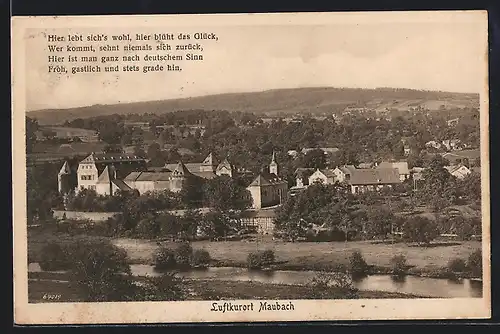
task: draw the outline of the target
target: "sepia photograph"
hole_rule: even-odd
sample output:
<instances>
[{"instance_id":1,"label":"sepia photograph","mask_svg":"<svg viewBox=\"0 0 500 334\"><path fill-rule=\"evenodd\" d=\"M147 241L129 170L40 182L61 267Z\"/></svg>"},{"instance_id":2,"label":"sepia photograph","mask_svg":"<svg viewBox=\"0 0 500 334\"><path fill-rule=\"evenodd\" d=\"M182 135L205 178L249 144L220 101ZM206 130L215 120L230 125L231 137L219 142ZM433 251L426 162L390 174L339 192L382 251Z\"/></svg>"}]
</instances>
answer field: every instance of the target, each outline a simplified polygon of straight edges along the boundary
<instances>
[{"instance_id":1,"label":"sepia photograph","mask_svg":"<svg viewBox=\"0 0 500 334\"><path fill-rule=\"evenodd\" d=\"M482 11L432 12L323 13L57 17L16 17L12 19L14 255L15 310L17 323L241 322L251 321L485 318L490 316L490 259L487 15Z\"/></svg>"}]
</instances>

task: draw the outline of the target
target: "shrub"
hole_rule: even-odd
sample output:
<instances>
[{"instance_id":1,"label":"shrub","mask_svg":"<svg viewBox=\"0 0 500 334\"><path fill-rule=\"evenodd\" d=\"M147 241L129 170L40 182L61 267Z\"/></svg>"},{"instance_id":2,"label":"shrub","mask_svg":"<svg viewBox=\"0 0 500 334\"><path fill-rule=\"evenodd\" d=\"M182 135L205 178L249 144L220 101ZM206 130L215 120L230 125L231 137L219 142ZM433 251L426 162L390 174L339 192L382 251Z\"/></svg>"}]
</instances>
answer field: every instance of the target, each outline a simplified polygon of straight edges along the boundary
<instances>
[{"instance_id":1,"label":"shrub","mask_svg":"<svg viewBox=\"0 0 500 334\"><path fill-rule=\"evenodd\" d=\"M467 268L473 276L477 277L481 277L482 275L482 253L481 249L479 249L470 254L470 255L467 262Z\"/></svg>"},{"instance_id":2,"label":"shrub","mask_svg":"<svg viewBox=\"0 0 500 334\"><path fill-rule=\"evenodd\" d=\"M308 297L321 299L330 298L352 299L358 297L358 289L354 287L352 279L349 275L343 272L319 272L311 281L309 285L310 287L310 292Z\"/></svg>"},{"instance_id":3,"label":"shrub","mask_svg":"<svg viewBox=\"0 0 500 334\"><path fill-rule=\"evenodd\" d=\"M177 301L184 300L186 297L184 286L184 280L180 277L175 276L173 273L166 273L158 277L150 277L146 278L145 283L140 290L138 289L134 300L149 301Z\"/></svg>"},{"instance_id":4,"label":"shrub","mask_svg":"<svg viewBox=\"0 0 500 334\"><path fill-rule=\"evenodd\" d=\"M355 250L351 255L349 259L350 265L349 269L350 269L351 274L354 276L363 276L367 274L368 266L363 257L361 252L359 250Z\"/></svg>"},{"instance_id":5,"label":"shrub","mask_svg":"<svg viewBox=\"0 0 500 334\"><path fill-rule=\"evenodd\" d=\"M175 255L174 251L169 248L163 247L157 250L154 256L155 269L162 270L170 269L175 267L176 264Z\"/></svg>"},{"instance_id":6,"label":"shrub","mask_svg":"<svg viewBox=\"0 0 500 334\"><path fill-rule=\"evenodd\" d=\"M211 259L209 252L206 250L200 249L194 251L192 257L192 265L198 266L201 265L205 265L210 263Z\"/></svg>"},{"instance_id":7,"label":"shrub","mask_svg":"<svg viewBox=\"0 0 500 334\"><path fill-rule=\"evenodd\" d=\"M466 263L463 259L457 258L453 258L455 259L451 259L448 263L448 269L452 272L454 273L459 272L465 272L467 268Z\"/></svg>"},{"instance_id":8,"label":"shrub","mask_svg":"<svg viewBox=\"0 0 500 334\"><path fill-rule=\"evenodd\" d=\"M193 254L193 250L190 244L188 243L182 243L181 245L177 247L174 254L175 254L175 260L177 265L183 266L187 266L191 264L191 262Z\"/></svg>"},{"instance_id":9,"label":"shrub","mask_svg":"<svg viewBox=\"0 0 500 334\"><path fill-rule=\"evenodd\" d=\"M275 260L275 256L273 251L271 250L267 250L265 251L253 252L248 255L247 260L247 265L249 269L261 268L267 265L273 264Z\"/></svg>"},{"instance_id":10,"label":"shrub","mask_svg":"<svg viewBox=\"0 0 500 334\"><path fill-rule=\"evenodd\" d=\"M71 259L71 281L75 283L85 297L85 301L99 302L114 301L122 301L133 300L135 292L131 277L130 267L127 260L127 255L125 251L113 245L106 241L88 241L84 240L75 242L71 247L70 253Z\"/></svg>"},{"instance_id":11,"label":"shrub","mask_svg":"<svg viewBox=\"0 0 500 334\"><path fill-rule=\"evenodd\" d=\"M435 239L439 234L437 223L425 217L419 216L415 216L406 221L403 225L403 234L406 239L411 242L416 242L420 244L424 244L429 245L431 241Z\"/></svg>"},{"instance_id":12,"label":"shrub","mask_svg":"<svg viewBox=\"0 0 500 334\"><path fill-rule=\"evenodd\" d=\"M270 264L274 263L275 259L275 256L274 251L270 250L266 250L261 253L261 255L262 261L266 264Z\"/></svg>"},{"instance_id":13,"label":"shrub","mask_svg":"<svg viewBox=\"0 0 500 334\"><path fill-rule=\"evenodd\" d=\"M391 263L392 273L394 275L398 275L398 276L406 274L407 266L407 261L405 256L403 255L396 255L391 259Z\"/></svg>"},{"instance_id":14,"label":"shrub","mask_svg":"<svg viewBox=\"0 0 500 334\"><path fill-rule=\"evenodd\" d=\"M41 250L41 257L39 263L42 270L47 271L52 271L69 269L70 265L68 250L67 248L56 242L50 242L43 246Z\"/></svg>"}]
</instances>

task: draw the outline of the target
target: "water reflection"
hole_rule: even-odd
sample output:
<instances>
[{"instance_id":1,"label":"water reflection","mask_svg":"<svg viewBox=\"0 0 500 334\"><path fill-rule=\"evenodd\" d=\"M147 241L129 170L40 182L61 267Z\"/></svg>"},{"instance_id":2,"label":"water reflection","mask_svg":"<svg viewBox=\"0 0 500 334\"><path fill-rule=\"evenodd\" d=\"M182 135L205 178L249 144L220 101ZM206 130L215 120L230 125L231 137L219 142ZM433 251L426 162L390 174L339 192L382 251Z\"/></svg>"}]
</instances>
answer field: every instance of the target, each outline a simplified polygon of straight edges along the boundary
<instances>
[{"instance_id":1,"label":"water reflection","mask_svg":"<svg viewBox=\"0 0 500 334\"><path fill-rule=\"evenodd\" d=\"M397 292L439 298L455 298L482 297L482 282L467 279L459 280L439 279L411 276L373 275L372 276L356 277L353 281L355 287L361 290L368 290L392 292ZM266 270L248 270L245 268L223 267L198 268L188 270L176 271L176 275L192 279L213 279L235 281L254 281L263 283L282 284L307 285L319 273L312 271L292 271L278 270L274 271ZM132 274L136 276L145 276L156 277L164 274L155 270L153 266L147 265L137 264L131 266ZM30 272L41 270L38 264L30 264L28 268Z\"/></svg>"}]
</instances>

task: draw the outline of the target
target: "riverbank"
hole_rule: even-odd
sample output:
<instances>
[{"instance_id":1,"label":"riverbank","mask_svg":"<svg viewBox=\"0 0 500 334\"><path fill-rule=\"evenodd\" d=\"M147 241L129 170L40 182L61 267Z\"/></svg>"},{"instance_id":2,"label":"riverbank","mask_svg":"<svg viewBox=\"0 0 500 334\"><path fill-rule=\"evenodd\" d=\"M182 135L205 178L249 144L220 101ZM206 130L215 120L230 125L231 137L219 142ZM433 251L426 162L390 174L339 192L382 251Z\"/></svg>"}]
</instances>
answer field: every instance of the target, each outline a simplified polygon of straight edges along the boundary
<instances>
[{"instance_id":1,"label":"riverbank","mask_svg":"<svg viewBox=\"0 0 500 334\"><path fill-rule=\"evenodd\" d=\"M209 300L254 299L256 300L311 299L311 287L299 285L272 284L249 281L197 280L192 280L186 279L184 282L184 288L187 293L187 300L198 300L196 301ZM84 298L78 289L69 282L69 278L67 274L42 273L29 273L28 294L30 303L56 302L83 302ZM409 294L379 291L358 291L357 299L429 298L427 297ZM345 299L348 297L346 293L337 289L333 288L324 292L320 299ZM47 300L48 295L53 296L60 296L55 300Z\"/></svg>"},{"instance_id":2,"label":"riverbank","mask_svg":"<svg viewBox=\"0 0 500 334\"><path fill-rule=\"evenodd\" d=\"M346 268L349 263L349 257L354 250L359 250L370 267L370 274L385 274L390 273L392 256L401 255L406 256L409 275L437 278L448 277L449 273L447 266L451 259L458 258L466 260L471 253L477 249L481 248L481 241L467 241L431 247L419 247L408 245L404 243L386 244L367 241L341 242L301 242L293 243L267 240L258 242L234 241L221 241L217 242L199 241L192 243L193 249L202 249L207 250L213 260L210 266L221 267L246 267L246 263L248 254L259 250L273 250L276 257L276 262L271 268L275 270L316 271L334 271ZM131 264L153 264L153 254L160 245L173 248L177 247L180 243L172 242L160 242L148 240L124 238L108 238L89 236L73 236L61 233L45 233L41 231L28 231L28 254L29 262L39 262L41 249L47 241L55 241L65 244L70 244L81 238L88 239L107 239L117 246L126 250Z\"/></svg>"}]
</instances>

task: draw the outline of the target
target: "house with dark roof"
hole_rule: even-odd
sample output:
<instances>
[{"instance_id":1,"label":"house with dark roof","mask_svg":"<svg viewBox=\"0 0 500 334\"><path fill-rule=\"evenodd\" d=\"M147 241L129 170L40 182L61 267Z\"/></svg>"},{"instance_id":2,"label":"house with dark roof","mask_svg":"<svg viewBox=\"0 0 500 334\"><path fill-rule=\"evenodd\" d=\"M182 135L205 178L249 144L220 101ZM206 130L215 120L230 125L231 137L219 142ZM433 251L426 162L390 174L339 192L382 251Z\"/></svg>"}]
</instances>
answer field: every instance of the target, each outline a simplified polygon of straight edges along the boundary
<instances>
[{"instance_id":1,"label":"house with dark roof","mask_svg":"<svg viewBox=\"0 0 500 334\"><path fill-rule=\"evenodd\" d=\"M450 165L457 165L462 164L470 166L474 164L476 161L480 161L480 150L478 149L468 149L470 150L465 150L450 152L443 154L442 157L449 161Z\"/></svg>"},{"instance_id":2,"label":"house with dark roof","mask_svg":"<svg viewBox=\"0 0 500 334\"><path fill-rule=\"evenodd\" d=\"M398 170L394 168L378 168L374 169L360 169L352 170L346 181L351 187L351 190L353 194L361 193L367 191L375 191L387 188L392 188L393 186L401 183Z\"/></svg>"},{"instance_id":3,"label":"house with dark roof","mask_svg":"<svg viewBox=\"0 0 500 334\"><path fill-rule=\"evenodd\" d=\"M410 178L410 173L409 169L408 162L404 161L401 161L397 162L382 162L375 167L378 169L383 168L381 169L393 168L397 169L399 174L400 181L404 181Z\"/></svg>"},{"instance_id":4,"label":"house with dark roof","mask_svg":"<svg viewBox=\"0 0 500 334\"><path fill-rule=\"evenodd\" d=\"M279 168L274 152L273 153L272 160L269 166L269 172L261 172L247 187L251 195L253 203L252 208L257 209L279 205L285 201L288 195L288 183L278 176Z\"/></svg>"}]
</instances>

